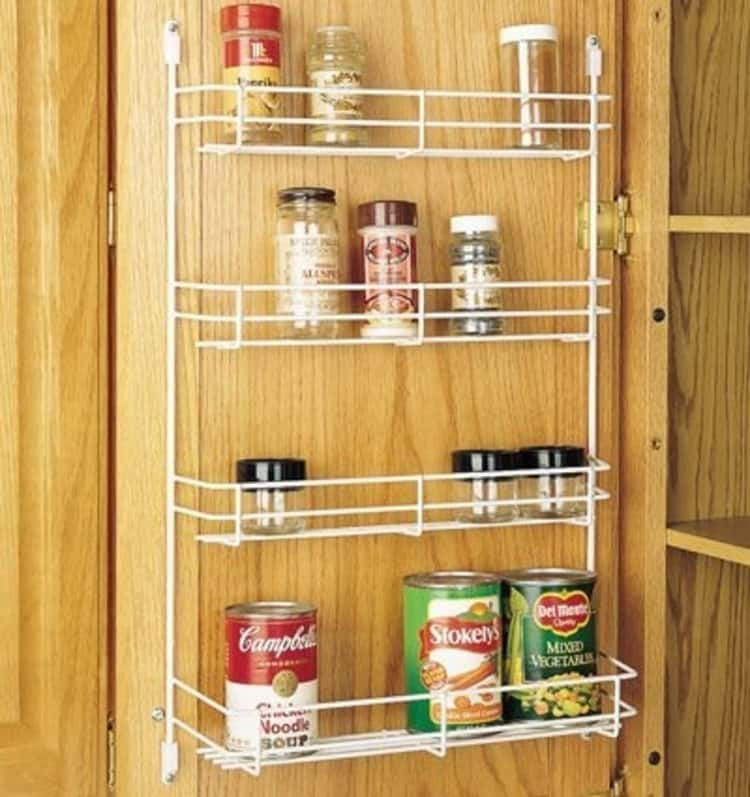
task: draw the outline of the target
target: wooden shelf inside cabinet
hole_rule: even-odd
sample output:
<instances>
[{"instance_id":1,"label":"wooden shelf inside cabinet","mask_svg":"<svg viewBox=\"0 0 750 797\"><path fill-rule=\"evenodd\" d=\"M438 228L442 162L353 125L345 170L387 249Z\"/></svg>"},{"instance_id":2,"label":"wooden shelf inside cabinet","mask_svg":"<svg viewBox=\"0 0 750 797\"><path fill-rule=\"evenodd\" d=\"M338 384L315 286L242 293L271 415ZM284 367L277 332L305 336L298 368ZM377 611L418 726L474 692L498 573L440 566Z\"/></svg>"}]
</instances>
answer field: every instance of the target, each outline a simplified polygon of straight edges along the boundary
<instances>
[{"instance_id":1,"label":"wooden shelf inside cabinet","mask_svg":"<svg viewBox=\"0 0 750 797\"><path fill-rule=\"evenodd\" d=\"M703 520L672 524L667 531L667 546L743 565L750 566L750 517L737 517L733 518Z\"/></svg>"},{"instance_id":2,"label":"wooden shelf inside cabinet","mask_svg":"<svg viewBox=\"0 0 750 797\"><path fill-rule=\"evenodd\" d=\"M750 216L695 215L671 215L670 220L670 232L688 234L750 234Z\"/></svg>"}]
</instances>

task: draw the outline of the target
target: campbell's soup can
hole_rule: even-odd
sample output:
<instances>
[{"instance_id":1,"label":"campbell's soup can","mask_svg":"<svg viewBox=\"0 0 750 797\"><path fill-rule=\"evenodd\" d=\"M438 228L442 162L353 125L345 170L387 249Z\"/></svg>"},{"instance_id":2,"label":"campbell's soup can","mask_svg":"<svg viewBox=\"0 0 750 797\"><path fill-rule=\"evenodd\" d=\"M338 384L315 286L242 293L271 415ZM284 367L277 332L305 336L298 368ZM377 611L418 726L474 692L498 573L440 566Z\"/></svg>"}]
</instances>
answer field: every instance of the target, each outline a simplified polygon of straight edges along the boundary
<instances>
[{"instance_id":1,"label":"campbell's soup can","mask_svg":"<svg viewBox=\"0 0 750 797\"><path fill-rule=\"evenodd\" d=\"M493 725L502 721L502 695L497 692L487 691L501 686L502 629L501 621L500 582L498 574L471 572L437 572L408 576L404 582L404 644L406 687L408 694L430 694L430 699L407 703L407 728L413 732L440 731L443 701L445 701L446 725L451 730Z\"/></svg>"},{"instance_id":2,"label":"campbell's soup can","mask_svg":"<svg viewBox=\"0 0 750 797\"><path fill-rule=\"evenodd\" d=\"M286 602L258 602L227 607L225 614L226 634L226 707L231 711L260 710L260 715L253 711L243 716L228 716L226 722L226 745L229 750L254 754L287 756L304 753L304 748L317 737L317 712L304 710L306 706L318 703L317 648L317 611L311 604Z\"/></svg>"},{"instance_id":3,"label":"campbell's soup can","mask_svg":"<svg viewBox=\"0 0 750 797\"><path fill-rule=\"evenodd\" d=\"M509 692L506 696L506 717L514 719L555 720L598 714L601 709L601 693L598 685L589 683L584 679L597 674L596 614L594 605L596 574L587 571L558 569L531 569L502 573L502 588L505 636L504 679L506 684L525 684L531 682L542 682L537 687ZM573 682L557 687L559 681Z\"/></svg>"}]
</instances>

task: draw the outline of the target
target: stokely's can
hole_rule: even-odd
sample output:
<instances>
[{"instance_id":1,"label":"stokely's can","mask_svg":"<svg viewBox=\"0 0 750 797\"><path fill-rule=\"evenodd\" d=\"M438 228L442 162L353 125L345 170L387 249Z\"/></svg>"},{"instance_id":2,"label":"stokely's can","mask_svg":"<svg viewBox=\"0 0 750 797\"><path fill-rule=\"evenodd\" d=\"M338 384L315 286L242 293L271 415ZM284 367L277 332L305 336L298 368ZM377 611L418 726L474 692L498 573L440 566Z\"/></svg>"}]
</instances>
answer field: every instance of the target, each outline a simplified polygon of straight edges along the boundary
<instances>
[{"instance_id":1,"label":"stokely's can","mask_svg":"<svg viewBox=\"0 0 750 797\"><path fill-rule=\"evenodd\" d=\"M521 684L539 681L546 682L540 687L506 693L506 718L513 719L553 720L597 714L600 710L601 694L598 686L583 682L579 685L554 686L556 680L577 680L597 674L596 614L594 606L596 574L586 571L559 569L530 569L503 573L502 590L505 640L504 671L503 677L506 684Z\"/></svg>"},{"instance_id":2,"label":"stokely's can","mask_svg":"<svg viewBox=\"0 0 750 797\"><path fill-rule=\"evenodd\" d=\"M317 712L304 711L304 707L318 702L317 649L317 611L311 604L284 602L258 602L227 607L225 614L226 638L226 706L231 711L266 710L258 725L258 715L252 712L245 716L227 716L225 745L232 751L286 756L304 753L304 747L317 737ZM260 732L260 752L258 748L258 728Z\"/></svg>"},{"instance_id":3,"label":"stokely's can","mask_svg":"<svg viewBox=\"0 0 750 797\"><path fill-rule=\"evenodd\" d=\"M404 581L404 648L406 689L409 694L431 694L431 699L407 703L407 729L413 732L427 732L441 730L442 700L446 701L446 726L451 730L496 724L502 721L502 699L500 693L482 692L482 688L491 689L501 686L502 630L500 608L500 583L498 574L470 572L438 572L408 576ZM451 694L456 692L475 689L471 694Z\"/></svg>"}]
</instances>

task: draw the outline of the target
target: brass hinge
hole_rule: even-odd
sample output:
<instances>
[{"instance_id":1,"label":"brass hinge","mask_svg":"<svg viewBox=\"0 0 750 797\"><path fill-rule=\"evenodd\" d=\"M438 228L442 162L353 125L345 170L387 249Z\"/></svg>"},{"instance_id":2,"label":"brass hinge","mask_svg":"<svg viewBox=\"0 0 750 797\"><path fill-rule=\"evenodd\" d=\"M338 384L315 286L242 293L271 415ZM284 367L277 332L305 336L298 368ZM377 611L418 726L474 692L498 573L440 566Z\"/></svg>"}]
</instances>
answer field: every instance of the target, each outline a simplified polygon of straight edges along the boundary
<instances>
[{"instance_id":1,"label":"brass hinge","mask_svg":"<svg viewBox=\"0 0 750 797\"><path fill-rule=\"evenodd\" d=\"M107 727L106 731L107 745L106 765L107 773L107 787L109 792L114 792L116 783L116 742L115 721L114 717L110 715L107 719Z\"/></svg>"},{"instance_id":2,"label":"brass hinge","mask_svg":"<svg viewBox=\"0 0 750 797\"><path fill-rule=\"evenodd\" d=\"M108 191L107 202L107 241L109 247L115 247L115 224L116 202L114 188L110 187Z\"/></svg>"},{"instance_id":3,"label":"brass hinge","mask_svg":"<svg viewBox=\"0 0 750 797\"><path fill-rule=\"evenodd\" d=\"M597 248L601 250L610 250L621 256L626 256L629 251L628 239L633 234L633 220L630 214L630 201L627 195L622 194L612 201L600 201L597 206ZM589 229L590 209L590 201L579 201L577 230L578 234L578 248L582 250L588 250L590 239Z\"/></svg>"},{"instance_id":4,"label":"brass hinge","mask_svg":"<svg viewBox=\"0 0 750 797\"><path fill-rule=\"evenodd\" d=\"M620 774L613 782L608 791L589 795L588 797L625 797L625 778L624 774Z\"/></svg>"}]
</instances>

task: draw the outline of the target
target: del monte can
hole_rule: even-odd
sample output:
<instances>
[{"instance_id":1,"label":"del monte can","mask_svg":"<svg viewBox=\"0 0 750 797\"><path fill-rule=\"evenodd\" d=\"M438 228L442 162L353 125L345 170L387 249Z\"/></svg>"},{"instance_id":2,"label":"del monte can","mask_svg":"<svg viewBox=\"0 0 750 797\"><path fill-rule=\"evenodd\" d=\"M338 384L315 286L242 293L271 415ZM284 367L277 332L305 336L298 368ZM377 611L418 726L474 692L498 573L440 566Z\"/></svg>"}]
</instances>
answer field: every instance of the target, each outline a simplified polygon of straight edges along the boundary
<instances>
[{"instance_id":1,"label":"del monte can","mask_svg":"<svg viewBox=\"0 0 750 797\"><path fill-rule=\"evenodd\" d=\"M601 697L598 686L587 683L582 679L597 673L596 617L594 605L595 574L587 571L556 569L531 569L502 573L502 593L506 646L504 660L504 680L508 685L544 681L543 686L515 691L506 695L506 715L514 719L563 719L599 713ZM574 681L573 685L555 686L555 681Z\"/></svg>"},{"instance_id":2,"label":"del monte can","mask_svg":"<svg viewBox=\"0 0 750 797\"><path fill-rule=\"evenodd\" d=\"M451 730L496 724L502 720L502 700L500 694L482 690L501 686L502 623L500 609L500 584L498 574L469 572L440 572L408 576L404 583L405 642L404 646L406 685L408 694L429 694L431 699L407 703L407 728L414 732L440 731L442 715L442 701L445 700L447 727Z\"/></svg>"}]
</instances>

